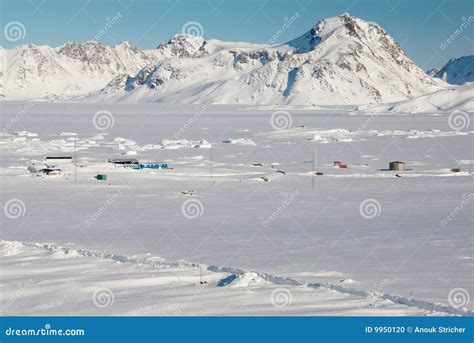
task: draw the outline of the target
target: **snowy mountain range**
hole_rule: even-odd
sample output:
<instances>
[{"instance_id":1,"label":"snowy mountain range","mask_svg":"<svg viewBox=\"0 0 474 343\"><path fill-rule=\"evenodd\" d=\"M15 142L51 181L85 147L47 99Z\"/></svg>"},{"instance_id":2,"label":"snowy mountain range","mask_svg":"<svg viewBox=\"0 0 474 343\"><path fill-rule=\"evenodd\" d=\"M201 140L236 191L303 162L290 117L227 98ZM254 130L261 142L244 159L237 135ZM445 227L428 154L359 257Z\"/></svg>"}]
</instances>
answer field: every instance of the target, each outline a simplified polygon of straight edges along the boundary
<instances>
[{"instance_id":1,"label":"snowy mountain range","mask_svg":"<svg viewBox=\"0 0 474 343\"><path fill-rule=\"evenodd\" d=\"M314 106L333 104L362 104L396 102L413 98L442 89L447 85L440 80L432 77L416 66L394 39L377 24L365 21L346 14L322 20L305 34L284 44L271 46L255 44L225 42L180 34L175 35L167 42L152 50L141 50L127 42L111 47L92 42L81 44L72 42L56 48L46 46L24 45L9 50L0 48L0 62L3 72L0 76L0 97L7 99L55 98L66 97L84 101L162 102Z\"/></svg>"},{"instance_id":2,"label":"snowy mountain range","mask_svg":"<svg viewBox=\"0 0 474 343\"><path fill-rule=\"evenodd\" d=\"M0 48L0 63L2 72L0 86L0 96L9 99L26 99L56 96L67 96L85 94L100 89L119 73L131 73L135 72L144 66L156 60L156 51L142 51L126 41L114 47L104 46L95 42L89 42L82 44L70 42L55 48L47 46L25 45L19 46L9 50Z\"/></svg>"},{"instance_id":3,"label":"snowy mountain range","mask_svg":"<svg viewBox=\"0 0 474 343\"><path fill-rule=\"evenodd\" d=\"M426 72L430 75L434 77L439 78L448 83L451 84L461 85L467 82L474 82L474 55L470 55L457 58L453 58L445 65L441 68L434 68Z\"/></svg>"}]
</instances>

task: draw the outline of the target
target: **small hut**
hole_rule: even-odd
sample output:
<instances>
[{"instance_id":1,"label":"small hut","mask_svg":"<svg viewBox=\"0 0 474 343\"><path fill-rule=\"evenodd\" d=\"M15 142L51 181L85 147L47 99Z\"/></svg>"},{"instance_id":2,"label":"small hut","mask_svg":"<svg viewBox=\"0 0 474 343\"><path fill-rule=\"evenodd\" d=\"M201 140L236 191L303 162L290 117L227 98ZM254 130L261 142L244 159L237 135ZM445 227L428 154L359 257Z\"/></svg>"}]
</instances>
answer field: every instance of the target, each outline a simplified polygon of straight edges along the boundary
<instances>
[{"instance_id":1,"label":"small hut","mask_svg":"<svg viewBox=\"0 0 474 343\"><path fill-rule=\"evenodd\" d=\"M389 163L389 170L400 171L406 170L405 169L405 162L399 161L393 161Z\"/></svg>"},{"instance_id":2,"label":"small hut","mask_svg":"<svg viewBox=\"0 0 474 343\"><path fill-rule=\"evenodd\" d=\"M96 179L98 180L102 180L106 181L108 179L107 176L108 175L102 174L97 174Z\"/></svg>"},{"instance_id":3,"label":"small hut","mask_svg":"<svg viewBox=\"0 0 474 343\"><path fill-rule=\"evenodd\" d=\"M140 164L138 160L136 159L109 159L108 162L113 164L114 166L119 167L134 169L140 169Z\"/></svg>"}]
</instances>

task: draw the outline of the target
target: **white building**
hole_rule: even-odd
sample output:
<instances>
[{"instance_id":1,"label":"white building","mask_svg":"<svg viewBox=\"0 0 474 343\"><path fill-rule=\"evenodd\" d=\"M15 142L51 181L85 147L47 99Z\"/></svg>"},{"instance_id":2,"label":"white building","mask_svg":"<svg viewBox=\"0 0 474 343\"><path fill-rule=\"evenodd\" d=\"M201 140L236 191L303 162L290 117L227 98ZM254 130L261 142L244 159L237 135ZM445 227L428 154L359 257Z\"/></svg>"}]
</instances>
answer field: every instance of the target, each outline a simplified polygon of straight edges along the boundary
<instances>
[{"instance_id":1,"label":"white building","mask_svg":"<svg viewBox=\"0 0 474 343\"><path fill-rule=\"evenodd\" d=\"M41 173L40 176L57 177L63 176L63 172L61 169L55 168L46 168L39 171Z\"/></svg>"},{"instance_id":2,"label":"white building","mask_svg":"<svg viewBox=\"0 0 474 343\"><path fill-rule=\"evenodd\" d=\"M67 164L72 163L73 163L73 158L70 156L47 156L46 158L45 156L44 162L49 165Z\"/></svg>"}]
</instances>

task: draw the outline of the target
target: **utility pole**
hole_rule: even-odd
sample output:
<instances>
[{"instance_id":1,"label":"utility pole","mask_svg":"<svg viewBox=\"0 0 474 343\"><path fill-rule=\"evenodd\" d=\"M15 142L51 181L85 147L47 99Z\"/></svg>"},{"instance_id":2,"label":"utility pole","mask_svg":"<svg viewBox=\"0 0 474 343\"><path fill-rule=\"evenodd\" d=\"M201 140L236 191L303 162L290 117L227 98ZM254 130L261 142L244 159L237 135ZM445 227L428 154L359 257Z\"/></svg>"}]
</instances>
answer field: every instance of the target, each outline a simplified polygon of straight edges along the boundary
<instances>
[{"instance_id":1,"label":"utility pole","mask_svg":"<svg viewBox=\"0 0 474 343\"><path fill-rule=\"evenodd\" d=\"M315 188L315 175L317 164L317 151L315 150L313 150L313 158L312 163L313 161L312 179L312 190L316 189Z\"/></svg>"},{"instance_id":2,"label":"utility pole","mask_svg":"<svg viewBox=\"0 0 474 343\"><path fill-rule=\"evenodd\" d=\"M211 142L210 153L210 177L213 183L213 187L215 183L215 181L214 183L213 172L213 146Z\"/></svg>"},{"instance_id":3,"label":"utility pole","mask_svg":"<svg viewBox=\"0 0 474 343\"><path fill-rule=\"evenodd\" d=\"M74 136L75 140L74 138L74 182L77 182L77 136Z\"/></svg>"},{"instance_id":4,"label":"utility pole","mask_svg":"<svg viewBox=\"0 0 474 343\"><path fill-rule=\"evenodd\" d=\"M201 257L199 265L200 273L200 282L201 286L203 284L203 280L202 275L203 277L202 272L202 259Z\"/></svg>"}]
</instances>

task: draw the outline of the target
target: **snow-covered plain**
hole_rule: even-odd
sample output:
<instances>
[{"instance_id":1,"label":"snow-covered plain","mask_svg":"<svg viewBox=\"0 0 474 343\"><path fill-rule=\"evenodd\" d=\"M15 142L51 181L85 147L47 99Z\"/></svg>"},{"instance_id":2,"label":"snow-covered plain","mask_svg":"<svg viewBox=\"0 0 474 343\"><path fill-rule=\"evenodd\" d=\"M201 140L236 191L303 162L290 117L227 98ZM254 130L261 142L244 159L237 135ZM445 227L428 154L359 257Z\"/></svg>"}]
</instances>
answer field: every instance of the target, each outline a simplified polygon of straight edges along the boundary
<instances>
[{"instance_id":1,"label":"snow-covered plain","mask_svg":"<svg viewBox=\"0 0 474 343\"><path fill-rule=\"evenodd\" d=\"M459 287L474 295L473 271L473 132L468 125L456 132L449 124L449 113L441 112L418 114L361 112L349 107L334 107L310 111L289 111L292 127L276 131L272 126L272 111L233 106L179 106L148 104L89 104L29 102L2 102L0 171L2 207L0 300L5 313L18 315L41 314L53 315L98 314L159 315L241 314L246 315L417 315L464 314L473 309L471 302L463 308L454 308L448 294ZM37 177L30 165L39 166L46 155L73 155L77 163L61 166L65 173L63 177ZM128 158L167 163L173 170L135 170L112 167L107 158ZM102 131L93 119L97 111L110 111L113 125ZM389 161L405 160L408 170L400 172L386 171ZM108 174L108 181L95 180L96 174ZM341 161L348 169L333 167L333 161ZM200 269L207 284L200 286Z\"/></svg>"}]
</instances>

